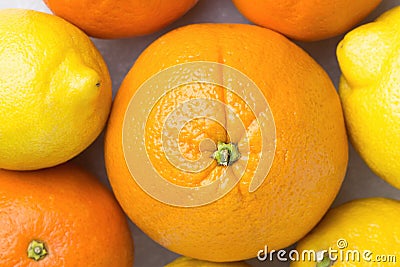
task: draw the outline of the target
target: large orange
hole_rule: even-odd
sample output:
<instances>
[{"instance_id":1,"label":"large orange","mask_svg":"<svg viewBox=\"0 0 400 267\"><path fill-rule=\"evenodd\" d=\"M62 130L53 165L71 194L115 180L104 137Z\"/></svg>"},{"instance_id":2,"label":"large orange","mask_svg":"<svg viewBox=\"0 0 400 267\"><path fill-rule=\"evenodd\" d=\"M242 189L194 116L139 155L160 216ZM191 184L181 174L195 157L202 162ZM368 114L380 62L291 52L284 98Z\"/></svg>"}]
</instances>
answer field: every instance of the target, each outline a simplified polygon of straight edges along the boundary
<instances>
[{"instance_id":1,"label":"large orange","mask_svg":"<svg viewBox=\"0 0 400 267\"><path fill-rule=\"evenodd\" d=\"M255 0L251 1L245 0L232 0L240 12L251 21L257 24L277 31L297 40L312 41L324 39L341 34L348 30L363 19L373 10L377 7L381 0L354 0L350 1L346 0L333 0L329 1L323 0Z\"/></svg>"},{"instance_id":2,"label":"large orange","mask_svg":"<svg viewBox=\"0 0 400 267\"><path fill-rule=\"evenodd\" d=\"M170 0L166 1L150 0L127 0L123 1L109 0L91 1L93 0L43 0L50 9L57 15L67 20L80 28L91 36L101 38L116 38L138 36L152 33L161 29L179 18L183 15L196 4L198 0Z\"/></svg>"},{"instance_id":3,"label":"large orange","mask_svg":"<svg viewBox=\"0 0 400 267\"><path fill-rule=\"evenodd\" d=\"M160 244L175 252L194 258L212 261L234 261L255 257L258 251L266 245L272 249L279 249L294 243L314 227L330 206L339 189L345 174L348 158L348 147L341 107L336 91L328 76L320 66L301 49L281 35L265 28L250 25L198 24L180 28L163 36L148 47L140 56L122 83L115 100L106 135L105 150L107 173L116 196L126 213L143 231ZM144 140L138 140L145 145L148 156L135 164L125 160L124 150L140 154L139 147L123 145L123 124L143 118L125 116L130 100L136 97L142 84L159 71L181 63L198 61L217 62L237 69L252 79L268 102L276 125L276 150L267 156L274 157L271 168L260 188L249 193L250 185L260 159L260 130L266 130L255 125L255 117L246 102L230 91L214 84L196 83L183 85L162 94L143 124ZM222 117L222 124L208 118L190 118L190 110L180 109L181 115L173 112L181 106L195 98L217 100L237 114L248 132L250 143L249 152L241 151L241 159L229 166L218 165L214 162L202 171L196 172L185 171L174 166L166 157L163 142L163 125L169 115L176 116L174 121L187 120L179 134L179 151L187 160L197 160L200 156L199 147L205 138L217 142L237 142L237 125L233 124L225 109L200 104L207 112ZM218 200L205 205L193 207L181 207L164 203L147 194L136 181L150 179L151 171L146 168L146 160L150 161L156 171L172 184L195 188L223 178L223 174L238 167L243 158L248 158L245 174L229 193ZM167 76L160 87L180 76L189 75L184 67L174 75ZM132 177L129 167L143 173L143 177ZM131 133L131 142L140 136L140 131ZM146 107L139 104L132 109L140 112ZM216 75L223 80L224 72ZM155 188L161 192L168 188ZM226 136L229 131L233 133L230 137ZM150 97L152 92L144 91ZM263 167L266 162L259 162Z\"/></svg>"},{"instance_id":4,"label":"large orange","mask_svg":"<svg viewBox=\"0 0 400 267\"><path fill-rule=\"evenodd\" d=\"M0 266L36 266L40 267L61 266L110 267L108 266L131 267L133 263L133 243L125 216L114 197L96 178L77 167L68 164L44 170L27 172L20 172L0 170L0 248L1 252L0 261Z\"/></svg>"}]
</instances>

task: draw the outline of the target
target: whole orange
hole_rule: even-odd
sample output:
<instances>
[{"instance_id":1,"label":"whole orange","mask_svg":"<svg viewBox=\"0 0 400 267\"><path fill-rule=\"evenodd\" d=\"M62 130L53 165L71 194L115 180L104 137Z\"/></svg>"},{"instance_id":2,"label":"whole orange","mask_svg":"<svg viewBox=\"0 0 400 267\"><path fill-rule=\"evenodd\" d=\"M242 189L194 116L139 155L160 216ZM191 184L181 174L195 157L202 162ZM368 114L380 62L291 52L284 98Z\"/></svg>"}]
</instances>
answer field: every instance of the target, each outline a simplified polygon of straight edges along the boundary
<instances>
[{"instance_id":1,"label":"whole orange","mask_svg":"<svg viewBox=\"0 0 400 267\"><path fill-rule=\"evenodd\" d=\"M91 36L101 38L117 38L137 36L149 34L158 31L182 16L197 3L198 0L171 0L167 1L147 0L130 0L126 1L104 0L97 1L85 0L43 0L53 13L67 20L80 28Z\"/></svg>"},{"instance_id":2,"label":"whole orange","mask_svg":"<svg viewBox=\"0 0 400 267\"><path fill-rule=\"evenodd\" d=\"M343 33L348 30L363 19L373 10L377 7L381 0L355 0L351 1L343 0L335 0L331 1L321 0L282 0L278 1L270 0L256 0L252 1L244 0L232 0L240 12L248 19L256 24L275 30L297 40L308 41L314 41L329 38Z\"/></svg>"},{"instance_id":3,"label":"whole orange","mask_svg":"<svg viewBox=\"0 0 400 267\"><path fill-rule=\"evenodd\" d=\"M173 251L193 258L212 261L235 261L255 257L258 251L266 245L272 249L280 249L296 242L315 226L330 206L340 187L345 174L348 158L348 147L341 107L337 93L327 74L314 60L301 49L281 35L265 28L250 25L208 24L196 24L177 29L163 36L150 45L139 57L121 85L114 103L106 134L105 155L108 176L115 194L122 207L135 224L157 242ZM260 132L267 129L267 135L272 135L274 128L256 124L258 119L250 109L252 94L245 100L223 87L230 82L225 72L216 71L216 77L225 84L205 83L189 83L167 90L165 86L176 79L191 75L183 65L174 75L161 76L164 83L154 85L163 91L138 131L123 132L124 125L133 121L142 120L141 116L131 117L128 108L141 113L146 107L146 97L153 98L151 90L140 90L141 86L156 74L178 64L190 62L204 64L211 62L238 70L253 81L269 104L275 124L275 149L265 154L273 159L269 172L260 186L253 191L251 187L258 166L264 169L268 161L261 161L262 140ZM167 187L162 187L150 180L152 173L146 162L150 162L157 173L170 183L185 188L195 188L186 200L190 201L201 186L205 186L219 181L222 189L232 181L224 179L226 173L234 173L244 165L245 170L239 182L224 196L207 204L182 206L156 199L145 192L136 180L149 181L150 187L161 192L161 198L170 191ZM167 157L167 153L179 153L191 163L210 152L201 148L205 140L237 146L241 155L236 162L229 160L228 167L214 161L199 171L178 167L171 163L172 157ZM173 131L164 134L165 127L172 127L182 121L186 121L179 130L176 152L162 139L172 137ZM137 140L148 153L141 161L131 162L124 152L142 153L142 148L134 145L122 145L126 137L128 142ZM210 117L191 117L190 108L183 108L187 103L201 98L204 103L196 102L202 111L209 113ZM228 109L236 114L245 128L249 141L248 151L241 146L240 127L228 113ZM145 96L137 106L130 106L131 102L141 92ZM131 176L132 171L142 172L142 177ZM214 101L222 105L205 103ZM210 118L214 114L221 119Z\"/></svg>"},{"instance_id":4,"label":"whole orange","mask_svg":"<svg viewBox=\"0 0 400 267\"><path fill-rule=\"evenodd\" d=\"M68 164L38 171L22 172L0 170L0 250L2 251L0 259L0 266L94 266L98 267L121 266L131 267L133 263L133 244L126 218L114 197L97 179L87 172Z\"/></svg>"}]
</instances>

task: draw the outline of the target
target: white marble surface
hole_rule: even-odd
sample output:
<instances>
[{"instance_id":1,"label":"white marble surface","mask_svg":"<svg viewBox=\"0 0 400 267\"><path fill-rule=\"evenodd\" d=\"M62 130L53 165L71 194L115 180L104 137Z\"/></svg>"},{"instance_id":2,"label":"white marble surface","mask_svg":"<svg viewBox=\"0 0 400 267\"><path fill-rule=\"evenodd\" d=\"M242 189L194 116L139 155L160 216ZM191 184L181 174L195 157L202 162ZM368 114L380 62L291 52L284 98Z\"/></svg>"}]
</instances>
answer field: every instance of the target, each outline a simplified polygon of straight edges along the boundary
<instances>
[{"instance_id":1,"label":"white marble surface","mask_svg":"<svg viewBox=\"0 0 400 267\"><path fill-rule=\"evenodd\" d=\"M200 0L198 4L183 17L162 31L148 36L119 40L107 40L93 39L96 45L103 55L108 65L113 82L113 94L115 95L123 78L143 49L159 36L168 31L183 25L204 22L212 22L249 23L245 18L240 15L230 0L220 0L216 1L206 0ZM337 205L352 199L371 196L383 196L400 199L400 192L383 181L373 174L351 147L350 149L350 160L347 174L340 192L333 205ZM135 267L155 267L162 266L177 257L177 255L160 246L143 234L140 230L130 223L135 243ZM340 73L335 55L336 46L342 36L326 40L312 43L297 43L302 47L320 63L329 74L336 86L338 82ZM103 134L91 146L74 160L79 164L86 167L99 176L104 183L108 185L103 158ZM51 13L40 0L0 0L0 8L18 7L38 10ZM386 10L400 4L400 0L383 0L381 4L363 23L370 21ZM274 266L278 267L289 266L288 262L261 262L254 259L248 262L253 266Z\"/></svg>"}]
</instances>

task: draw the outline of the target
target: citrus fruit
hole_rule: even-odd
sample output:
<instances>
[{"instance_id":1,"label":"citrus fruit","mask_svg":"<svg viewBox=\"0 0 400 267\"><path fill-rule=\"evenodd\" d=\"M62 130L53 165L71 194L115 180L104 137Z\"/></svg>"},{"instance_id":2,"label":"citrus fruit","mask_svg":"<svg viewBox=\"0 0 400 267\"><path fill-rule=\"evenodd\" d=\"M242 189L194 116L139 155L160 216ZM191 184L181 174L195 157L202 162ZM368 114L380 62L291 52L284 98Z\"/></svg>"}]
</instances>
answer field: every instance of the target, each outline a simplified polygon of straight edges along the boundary
<instances>
[{"instance_id":1,"label":"citrus fruit","mask_svg":"<svg viewBox=\"0 0 400 267\"><path fill-rule=\"evenodd\" d=\"M111 104L111 83L107 67L100 54L88 37L79 29L62 19L55 16L31 10L13 9L2 9L0 13L1 18L0 23L0 113L4 115L0 119L0 168L19 170L29 170L49 167L67 161L82 151L93 142L100 133L104 126L108 116Z\"/></svg>"},{"instance_id":2,"label":"citrus fruit","mask_svg":"<svg viewBox=\"0 0 400 267\"><path fill-rule=\"evenodd\" d=\"M197 259L212 261L237 261L254 257L266 244L273 249L286 247L304 236L322 217L335 197L344 177L348 159L347 140L339 98L328 76L318 64L301 49L281 35L270 30L253 25L209 24L196 24L180 28L164 35L149 46L140 56L123 81L115 100L106 133L105 154L107 173L116 196L128 216L151 238L174 252ZM154 173L159 173L166 186L160 186L161 182L153 177ZM187 78L194 82L183 82L178 86L173 85L178 80ZM209 76L214 77L216 81L204 82ZM137 123L137 128L125 128L132 123ZM238 81L231 74L235 69L238 74ZM265 100L270 108L260 105ZM261 183L255 189L254 180ZM154 101L154 105L148 106L148 101ZM141 89L146 84L154 86ZM229 187L229 192L219 194ZM195 202L204 198L207 202ZM195 70L188 69L194 64ZM253 82L257 88L250 87Z\"/></svg>"},{"instance_id":3,"label":"citrus fruit","mask_svg":"<svg viewBox=\"0 0 400 267\"><path fill-rule=\"evenodd\" d=\"M232 0L240 12L248 19L258 25L275 30L287 36L297 40L308 41L314 41L329 38L343 33L348 30L364 18L377 7L381 0L371 0L367 1L361 0L348 1L344 0L327 1L317 0L287 0L283 1L263 0L250 1L244 0Z\"/></svg>"},{"instance_id":4,"label":"citrus fruit","mask_svg":"<svg viewBox=\"0 0 400 267\"><path fill-rule=\"evenodd\" d=\"M320 257L318 265L315 260L301 259L292 263L291 267L309 266L326 267L335 262L333 266L337 267L346 266L360 266L364 267L371 266L377 267L382 266L396 266L399 264L394 261L399 258L400 244L400 226L397 221L400 216L400 201L383 198L366 198L351 201L335 208L331 209L320 223L303 239L297 244L297 250L300 255L306 250L315 252Z\"/></svg>"},{"instance_id":5,"label":"citrus fruit","mask_svg":"<svg viewBox=\"0 0 400 267\"><path fill-rule=\"evenodd\" d=\"M400 162L396 159L400 157L400 117L400 94L399 90L400 70L400 36L398 32L400 21L400 7L396 7L382 15L374 22L363 25L348 33L339 44L337 50L337 55L342 74L339 87L339 91L343 106L347 126L352 144L371 169L378 175L396 187L400 189Z\"/></svg>"},{"instance_id":6,"label":"citrus fruit","mask_svg":"<svg viewBox=\"0 0 400 267\"><path fill-rule=\"evenodd\" d=\"M239 262L221 263L212 262L204 261L199 260L186 257L181 257L166 265L164 266L167 267L249 267L249 265L243 262Z\"/></svg>"},{"instance_id":7,"label":"citrus fruit","mask_svg":"<svg viewBox=\"0 0 400 267\"><path fill-rule=\"evenodd\" d=\"M0 259L0 266L94 266L98 267L121 266L131 267L133 263L133 244L126 218L114 197L94 176L75 166L66 164L44 170L20 172L4 170L0 170L0 220L2 224L0 231L0 248L2 252Z\"/></svg>"},{"instance_id":8,"label":"citrus fruit","mask_svg":"<svg viewBox=\"0 0 400 267\"><path fill-rule=\"evenodd\" d=\"M182 16L197 3L197 0L177 0L161 1L149 0L145 1L141 0L117 1L102 0L94 2L90 0L43 0L51 10L55 14L69 21L83 30L91 36L101 38L116 38L129 37L149 34L158 31Z\"/></svg>"}]
</instances>

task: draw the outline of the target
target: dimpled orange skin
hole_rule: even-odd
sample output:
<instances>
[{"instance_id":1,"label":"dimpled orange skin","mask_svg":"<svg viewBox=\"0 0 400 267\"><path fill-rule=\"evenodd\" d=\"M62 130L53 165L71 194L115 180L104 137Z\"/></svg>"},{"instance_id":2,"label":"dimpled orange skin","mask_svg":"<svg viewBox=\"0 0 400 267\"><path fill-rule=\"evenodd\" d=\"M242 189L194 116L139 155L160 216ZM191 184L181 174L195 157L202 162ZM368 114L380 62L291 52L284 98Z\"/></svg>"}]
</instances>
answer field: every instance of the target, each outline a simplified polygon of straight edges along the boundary
<instances>
[{"instance_id":1,"label":"dimpled orange skin","mask_svg":"<svg viewBox=\"0 0 400 267\"><path fill-rule=\"evenodd\" d=\"M279 32L287 36L297 40L308 41L316 41L332 37L344 33L363 19L378 6L381 0L355 0L351 1L345 0L335 0L331 1L321 0L282 0L278 1L272 0L233 0L233 2L241 13L248 19L256 24Z\"/></svg>"},{"instance_id":2,"label":"dimpled orange skin","mask_svg":"<svg viewBox=\"0 0 400 267\"><path fill-rule=\"evenodd\" d=\"M182 16L197 3L198 0L170 0L166 1L152 0L130 0L126 1L104 0L99 1L85 0L43 0L53 13L67 20L80 28L91 36L101 38L119 38L137 36L149 34L160 30L168 25Z\"/></svg>"},{"instance_id":3,"label":"dimpled orange skin","mask_svg":"<svg viewBox=\"0 0 400 267\"><path fill-rule=\"evenodd\" d=\"M0 266L47 266L67 266L107 267L112 266L131 267L133 263L133 243L125 216L111 192L89 173L69 164L39 171L21 172L0 170L0 247L1 253ZM28 245L33 239L45 242L45 246L48 252L47 256L37 262L27 257L27 251Z\"/></svg>"},{"instance_id":4,"label":"dimpled orange skin","mask_svg":"<svg viewBox=\"0 0 400 267\"><path fill-rule=\"evenodd\" d=\"M302 50L278 33L257 26L216 24L198 24L180 28L163 36L148 47L140 56L124 80L115 99L106 134L105 153L107 172L114 192L124 210L137 226L157 242L171 250L189 257L212 261L236 261L255 257L258 251L266 245L272 249L279 249L294 243L310 231L326 212L340 188L346 169L348 158L348 148L341 107L336 91L329 78L320 66ZM131 176L124 158L122 143L122 127L126 109L133 95L140 85L158 71L177 64L192 61L212 61L226 64L243 72L257 84L269 103L276 125L276 152L270 172L261 186L253 194L248 191L252 173L257 163L257 143L259 130L250 135L252 150L248 164L248 172L229 193L213 203L198 207L186 208L170 206L154 199L143 191ZM159 134L147 130L157 128L158 123L153 115L158 114L162 120L180 98L189 98L195 95L208 95L213 98L219 98L240 113L241 120L247 125L253 119L242 105L219 88L208 86L196 91L187 86L187 91L176 91L176 102L169 100L168 93L159 103L147 120L146 140L157 140ZM198 176L182 176L175 179L175 170L160 157L158 162L153 160L162 149L147 141L146 145L155 150L149 150L149 157L157 169L163 169L163 178L177 184L189 186L198 185L202 179L210 179L210 173L217 174L225 167L213 165ZM195 120L180 132L180 140L189 146L198 144L194 132L187 131L190 127L201 126L197 135L225 142L226 134L209 119L197 124ZM191 152L181 150L185 157L192 158Z\"/></svg>"}]
</instances>

